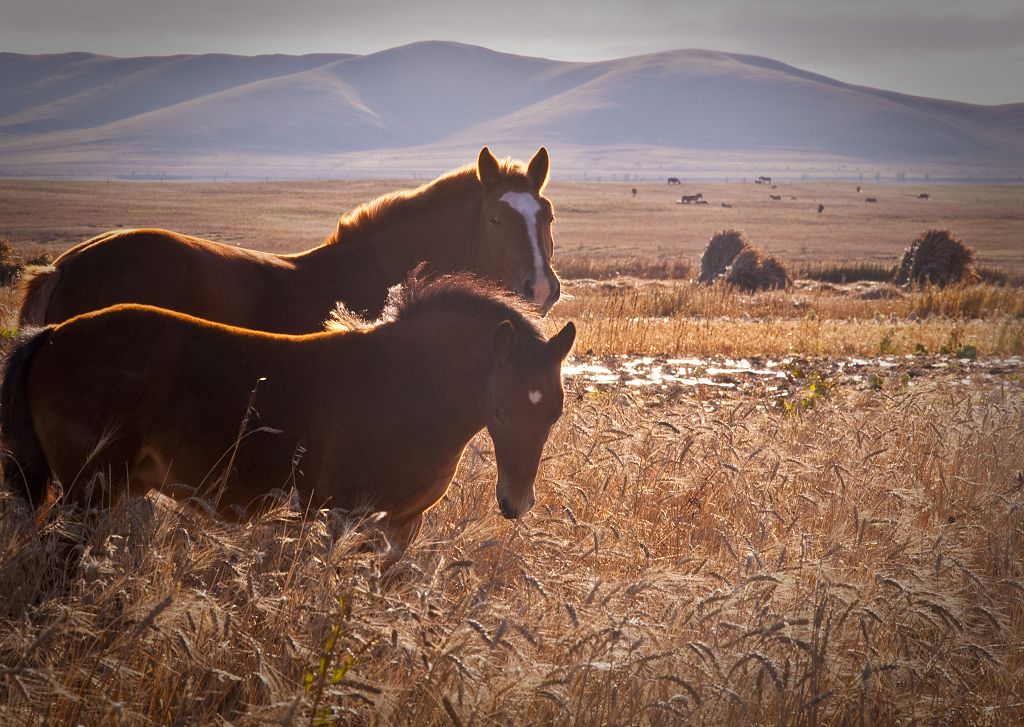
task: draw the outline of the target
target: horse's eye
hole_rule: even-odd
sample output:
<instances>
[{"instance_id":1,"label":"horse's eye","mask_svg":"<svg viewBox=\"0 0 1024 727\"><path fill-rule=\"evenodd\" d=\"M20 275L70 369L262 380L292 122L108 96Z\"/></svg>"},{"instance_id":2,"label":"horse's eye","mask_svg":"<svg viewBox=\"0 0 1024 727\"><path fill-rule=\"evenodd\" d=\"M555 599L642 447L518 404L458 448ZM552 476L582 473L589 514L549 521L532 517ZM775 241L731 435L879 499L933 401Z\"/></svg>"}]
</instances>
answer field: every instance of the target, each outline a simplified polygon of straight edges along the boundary
<instances>
[{"instance_id":1,"label":"horse's eye","mask_svg":"<svg viewBox=\"0 0 1024 727\"><path fill-rule=\"evenodd\" d=\"M493 412L493 417L496 422L501 423L505 423L506 417L505 410L500 408L496 408Z\"/></svg>"},{"instance_id":2,"label":"horse's eye","mask_svg":"<svg viewBox=\"0 0 1024 727\"><path fill-rule=\"evenodd\" d=\"M494 225L499 225L501 224L501 220L496 216L492 216L490 219L490 223Z\"/></svg>"}]
</instances>

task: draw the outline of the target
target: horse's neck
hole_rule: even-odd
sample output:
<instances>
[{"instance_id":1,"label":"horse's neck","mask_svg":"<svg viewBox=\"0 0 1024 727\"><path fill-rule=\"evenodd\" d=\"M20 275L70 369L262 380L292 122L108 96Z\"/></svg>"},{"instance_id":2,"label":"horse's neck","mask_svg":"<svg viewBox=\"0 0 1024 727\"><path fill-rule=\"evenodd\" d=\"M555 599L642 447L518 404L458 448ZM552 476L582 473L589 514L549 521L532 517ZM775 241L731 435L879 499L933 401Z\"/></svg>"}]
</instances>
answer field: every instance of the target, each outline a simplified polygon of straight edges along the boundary
<instances>
[{"instance_id":1,"label":"horse's neck","mask_svg":"<svg viewBox=\"0 0 1024 727\"><path fill-rule=\"evenodd\" d=\"M399 201L378 212L376 218L353 225L339 227L332 242L324 246L324 253L344 256L359 249L371 255L377 269L398 282L421 261L427 261L431 269L440 273L466 269L474 264L475 248L471 243L476 234L481 197L473 188L463 191L453 190L448 193L439 193L437 200L426 202L415 199Z\"/></svg>"},{"instance_id":2,"label":"horse's neck","mask_svg":"<svg viewBox=\"0 0 1024 727\"><path fill-rule=\"evenodd\" d=\"M388 288L403 281L419 263L426 262L430 273L441 274L476 268L477 247L474 243L479 218L480 196L472 191L457 192L453 190L435 203L400 201L380 214L379 218L349 227L340 227L335 240L289 258L301 274L294 278L301 289L295 293L302 300L314 294L322 298L315 307L326 314L337 300L343 300L350 309L375 318L384 306Z\"/></svg>"}]
</instances>

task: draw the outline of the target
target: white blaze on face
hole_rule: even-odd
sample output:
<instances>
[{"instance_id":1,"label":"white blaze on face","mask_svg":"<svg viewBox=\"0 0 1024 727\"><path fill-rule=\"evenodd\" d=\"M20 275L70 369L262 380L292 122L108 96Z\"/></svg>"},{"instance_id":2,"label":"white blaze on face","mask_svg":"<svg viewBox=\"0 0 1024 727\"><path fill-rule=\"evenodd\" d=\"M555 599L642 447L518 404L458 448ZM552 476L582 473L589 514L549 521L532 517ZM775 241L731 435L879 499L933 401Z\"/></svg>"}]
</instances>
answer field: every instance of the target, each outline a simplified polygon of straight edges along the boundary
<instances>
[{"instance_id":1,"label":"white blaze on face","mask_svg":"<svg viewBox=\"0 0 1024 727\"><path fill-rule=\"evenodd\" d=\"M525 222L530 241L534 264L534 303L542 307L547 300L551 291L550 283L546 274L544 258L540 245L537 215L541 208L541 204L533 194L525 192L506 192L500 199L522 215Z\"/></svg>"},{"instance_id":2,"label":"white blaze on face","mask_svg":"<svg viewBox=\"0 0 1024 727\"><path fill-rule=\"evenodd\" d=\"M535 405L539 404L542 400L543 396L541 391L537 390L529 391L528 397L531 404Z\"/></svg>"}]
</instances>

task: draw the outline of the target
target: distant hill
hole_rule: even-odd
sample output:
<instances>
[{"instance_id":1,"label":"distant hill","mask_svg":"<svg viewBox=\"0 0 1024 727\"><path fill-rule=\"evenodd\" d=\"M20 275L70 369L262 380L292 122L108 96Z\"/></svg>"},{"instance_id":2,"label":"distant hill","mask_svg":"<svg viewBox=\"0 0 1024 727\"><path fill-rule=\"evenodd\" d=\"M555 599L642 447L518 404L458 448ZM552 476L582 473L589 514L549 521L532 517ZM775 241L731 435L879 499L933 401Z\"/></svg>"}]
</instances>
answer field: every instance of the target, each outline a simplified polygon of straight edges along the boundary
<instances>
[{"instance_id":1,"label":"distant hill","mask_svg":"<svg viewBox=\"0 0 1024 727\"><path fill-rule=\"evenodd\" d=\"M906 95L848 84L760 57L699 50L681 50L593 63L573 63L510 55L456 43L424 42L367 55L241 56L217 55L117 58L82 53L30 56L0 52L0 171L102 168L107 173L144 164L178 168L216 158L217 165L260 164L270 171L332 155L351 160L409 149L422 157L449 152L468 162L467 151L484 144L527 151L543 144L585 155L588 150L616 150L621 164L624 147L736 154L827 156L869 164L876 162L993 168L1017 175L1024 166L1024 104L982 106Z\"/></svg>"}]
</instances>

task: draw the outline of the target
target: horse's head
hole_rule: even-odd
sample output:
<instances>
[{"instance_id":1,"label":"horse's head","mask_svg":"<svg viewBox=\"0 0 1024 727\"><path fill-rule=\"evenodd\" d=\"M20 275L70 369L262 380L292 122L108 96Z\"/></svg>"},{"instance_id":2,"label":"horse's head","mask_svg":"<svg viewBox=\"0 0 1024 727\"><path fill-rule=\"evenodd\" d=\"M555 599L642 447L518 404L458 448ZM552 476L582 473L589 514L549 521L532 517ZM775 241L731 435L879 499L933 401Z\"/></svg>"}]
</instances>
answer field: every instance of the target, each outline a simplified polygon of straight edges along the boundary
<instances>
[{"instance_id":1,"label":"horse's head","mask_svg":"<svg viewBox=\"0 0 1024 727\"><path fill-rule=\"evenodd\" d=\"M494 332L494 366L490 382L487 418L487 428L493 442L498 471L496 494L501 514L507 518L518 518L530 510L535 502L534 485L543 449L552 425L561 416L563 405L561 366L573 343L576 333L574 324L570 322L556 335L547 341L518 333L509 321L503 321Z\"/></svg>"},{"instance_id":2,"label":"horse's head","mask_svg":"<svg viewBox=\"0 0 1024 727\"><path fill-rule=\"evenodd\" d=\"M507 288L533 303L545 314L558 301L561 284L551 266L553 250L552 224L554 220L551 203L541 194L548 178L549 160L546 148L540 148L529 163L525 174L507 170L485 146L480 153L477 165L477 176L484 191L479 221L480 273L503 284Z\"/></svg>"}]
</instances>

